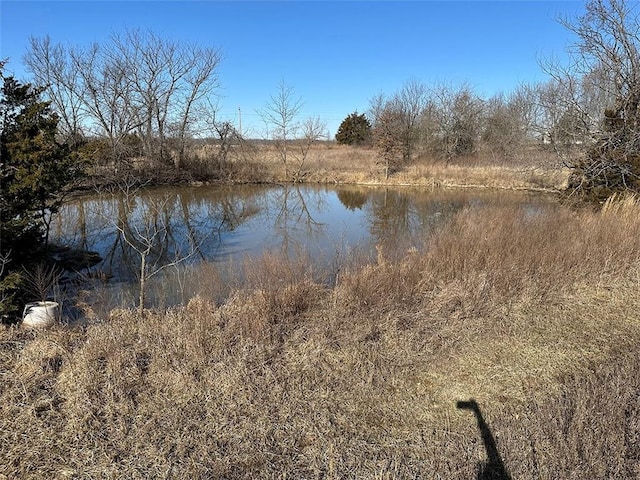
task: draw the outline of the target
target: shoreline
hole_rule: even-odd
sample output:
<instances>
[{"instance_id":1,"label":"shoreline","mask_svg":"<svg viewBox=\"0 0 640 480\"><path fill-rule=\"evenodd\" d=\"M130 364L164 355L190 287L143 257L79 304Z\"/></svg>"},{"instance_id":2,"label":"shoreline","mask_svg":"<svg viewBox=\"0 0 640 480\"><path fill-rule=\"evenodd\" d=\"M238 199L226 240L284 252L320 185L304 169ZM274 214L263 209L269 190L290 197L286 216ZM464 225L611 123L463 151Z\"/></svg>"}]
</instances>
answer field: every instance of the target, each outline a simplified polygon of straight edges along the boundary
<instances>
[{"instance_id":1,"label":"shoreline","mask_svg":"<svg viewBox=\"0 0 640 480\"><path fill-rule=\"evenodd\" d=\"M363 477L418 478L457 472L464 478L474 478L477 461L484 454L472 416L455 405L476 402L498 442L503 461L514 478L528 478L532 461L568 475L581 465L612 462L633 472L634 452L619 441L637 435L639 372L640 325L637 320L640 237L639 203L628 201L601 211L558 209L551 215L520 219L511 208L460 212L423 252L409 250L397 259L387 251L360 268L341 265L339 278L329 287L313 281L308 266L293 259L270 257L245 265L253 281L248 287L235 289L222 301L215 301L216 270L201 271L205 291L182 306L163 310L115 309L89 325L35 332L19 328L0 328L0 425L0 436L8 446L0 476L20 477L34 469L55 478L64 469L96 476L106 471L129 478L156 465L164 470L182 464L175 477L273 478L285 471L314 478L333 467L336 474L349 471ZM50 449L52 431L58 448L72 453L63 459Z\"/></svg>"},{"instance_id":2,"label":"shoreline","mask_svg":"<svg viewBox=\"0 0 640 480\"><path fill-rule=\"evenodd\" d=\"M194 186L268 185L289 184L343 185L389 187L398 186L454 189L479 189L513 191L527 191L560 194L566 189L570 172L567 168L542 167L533 165L527 166L510 166L490 164L482 165L446 165L425 162L413 164L385 179L374 171L361 165L354 168L327 169L324 165L320 168L309 167L299 179L286 178L281 170L282 166L265 160L255 162L255 171L261 171L262 179L240 173L223 178L199 177L187 171L165 170L161 175L149 174L149 169L132 170L127 176L121 177L91 174L83 184L74 187L68 192L72 194L107 190L117 188L122 184L133 185L141 187L178 186Z\"/></svg>"}]
</instances>

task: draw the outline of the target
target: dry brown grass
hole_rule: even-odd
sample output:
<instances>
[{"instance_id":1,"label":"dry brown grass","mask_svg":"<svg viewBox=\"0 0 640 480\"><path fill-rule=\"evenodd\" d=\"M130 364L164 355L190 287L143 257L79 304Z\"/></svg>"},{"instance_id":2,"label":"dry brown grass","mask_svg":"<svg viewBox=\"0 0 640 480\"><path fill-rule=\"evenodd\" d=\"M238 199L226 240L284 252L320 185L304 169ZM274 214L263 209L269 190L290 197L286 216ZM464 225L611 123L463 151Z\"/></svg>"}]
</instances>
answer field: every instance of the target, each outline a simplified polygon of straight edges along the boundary
<instances>
[{"instance_id":1,"label":"dry brown grass","mask_svg":"<svg viewBox=\"0 0 640 480\"><path fill-rule=\"evenodd\" d=\"M476 398L494 435L504 464L514 478L637 478L640 473L640 321L640 207L634 199L609 205L602 213L572 211L562 207L548 216L511 206L464 210L420 249L401 253L381 250L375 263L343 269L332 288L315 281L305 263L269 256L245 268L246 283L221 302L198 296L182 308L139 316L123 309L88 327L32 332L10 327L0 331L0 478L476 478L478 464L487 459L472 414L456 409L456 401Z\"/></svg>"},{"instance_id":2,"label":"dry brown grass","mask_svg":"<svg viewBox=\"0 0 640 480\"><path fill-rule=\"evenodd\" d=\"M527 152L526 158L508 160L481 156L472 158L460 159L450 163L430 158L419 158L398 172L385 179L383 170L377 165L378 155L375 149L367 147L357 147L327 143L314 145L310 151L301 168L301 181L317 183L381 185L411 185L435 187L512 189L517 190L550 190L555 191L565 189L570 171L558 165L557 159L548 152L540 151ZM263 145L256 150L254 165L248 171L260 171L265 181L286 182L292 179L285 176L284 166L271 148ZM288 170L297 170L298 164L293 156ZM247 177L247 181L254 181L255 175Z\"/></svg>"}]
</instances>

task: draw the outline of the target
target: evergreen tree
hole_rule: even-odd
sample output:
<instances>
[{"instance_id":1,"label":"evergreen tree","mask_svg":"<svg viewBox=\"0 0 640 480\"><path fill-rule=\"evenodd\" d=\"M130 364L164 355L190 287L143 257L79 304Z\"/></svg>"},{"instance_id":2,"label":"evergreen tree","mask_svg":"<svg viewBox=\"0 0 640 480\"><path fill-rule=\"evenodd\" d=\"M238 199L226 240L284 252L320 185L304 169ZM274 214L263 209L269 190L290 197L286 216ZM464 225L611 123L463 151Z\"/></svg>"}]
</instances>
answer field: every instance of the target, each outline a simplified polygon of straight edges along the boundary
<instances>
[{"instance_id":1,"label":"evergreen tree","mask_svg":"<svg viewBox=\"0 0 640 480\"><path fill-rule=\"evenodd\" d=\"M4 64L0 63L0 77L3 81L0 95L0 264L0 312L7 309L12 292L20 283L16 276L26 264L30 263L48 242L48 234L51 215L56 213L61 205L66 187L82 173L81 166L67 145L59 143L56 139L58 117L50 108L49 102L44 102L39 98L43 90L2 75Z\"/></svg>"},{"instance_id":2,"label":"evergreen tree","mask_svg":"<svg viewBox=\"0 0 640 480\"><path fill-rule=\"evenodd\" d=\"M364 114L358 115L356 111L345 118L339 127L338 131L335 138L339 144L358 145L363 145L369 143L372 129L371 124Z\"/></svg>"}]
</instances>

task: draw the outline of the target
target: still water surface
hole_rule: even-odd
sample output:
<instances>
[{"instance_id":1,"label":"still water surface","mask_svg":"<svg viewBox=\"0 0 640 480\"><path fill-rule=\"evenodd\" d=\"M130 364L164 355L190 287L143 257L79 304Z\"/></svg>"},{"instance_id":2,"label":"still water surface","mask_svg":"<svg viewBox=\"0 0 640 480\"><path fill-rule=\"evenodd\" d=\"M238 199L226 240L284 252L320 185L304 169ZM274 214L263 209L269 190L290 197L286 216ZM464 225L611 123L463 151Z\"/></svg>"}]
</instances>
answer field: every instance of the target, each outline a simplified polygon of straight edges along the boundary
<instances>
[{"instance_id":1,"label":"still water surface","mask_svg":"<svg viewBox=\"0 0 640 480\"><path fill-rule=\"evenodd\" d=\"M153 292L153 282L149 298L152 304L181 302L198 292L198 285L184 286L189 270L204 264L239 265L268 252L275 252L289 257L304 254L317 264L318 271L328 268L339 257L344 261L357 252L360 257L375 254L376 246L384 246L387 251L419 247L458 211L464 208L477 208L479 216L484 208L497 205L517 205L526 214L538 214L555 204L553 198L539 194L494 192L432 190L428 189L342 186L236 186L168 187L148 189L129 193L104 194L79 198L67 204L56 217L52 227L52 240L59 244L98 252L103 260L88 273L109 280L102 288L109 292L108 307L134 303L142 256L146 255L148 273L169 265L152 278L156 283L164 285L164 293ZM168 289L181 291L167 294L167 284L176 286ZM179 265L170 265L178 259Z\"/></svg>"}]
</instances>

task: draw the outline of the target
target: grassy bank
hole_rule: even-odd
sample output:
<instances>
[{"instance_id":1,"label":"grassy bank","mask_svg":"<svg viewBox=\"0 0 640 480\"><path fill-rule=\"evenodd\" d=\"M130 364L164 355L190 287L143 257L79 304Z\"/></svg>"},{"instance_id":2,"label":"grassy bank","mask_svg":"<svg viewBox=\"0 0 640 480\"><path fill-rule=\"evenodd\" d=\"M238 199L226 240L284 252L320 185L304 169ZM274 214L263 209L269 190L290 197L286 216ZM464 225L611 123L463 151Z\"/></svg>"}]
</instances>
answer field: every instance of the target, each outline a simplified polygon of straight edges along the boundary
<instances>
[{"instance_id":1,"label":"grassy bank","mask_svg":"<svg viewBox=\"0 0 640 480\"><path fill-rule=\"evenodd\" d=\"M480 155L470 158L459 158L447 161L419 156L387 178L379 162L379 154L374 148L339 145L332 142L323 142L312 146L303 162L295 153L295 146L291 147L294 152L288 160L287 169L273 146L258 143L244 146L223 162L217 158L218 152L215 146L201 147L193 152L179 171L168 165L162 166L151 164L143 159L135 159L130 168L114 173L112 168L93 168L83 185L84 189L115 188L124 181L152 185L202 183L285 183L295 181L314 183L380 185L409 185L437 187L559 191L565 189L570 171L560 165L555 154L540 147L532 147L522 152L518 158L506 159Z\"/></svg>"},{"instance_id":2,"label":"grassy bank","mask_svg":"<svg viewBox=\"0 0 640 480\"><path fill-rule=\"evenodd\" d=\"M331 144L315 146L304 165L305 181L321 183L413 185L434 187L518 189L555 191L565 189L569 171L561 167L553 153L538 149L523 151L520 157L515 159L494 158L480 155L473 158L459 158L449 162L420 156L386 179L378 161L378 153L373 149ZM262 157L270 165L269 170L275 172L282 179L282 167L267 154Z\"/></svg>"},{"instance_id":3,"label":"grassy bank","mask_svg":"<svg viewBox=\"0 0 640 480\"><path fill-rule=\"evenodd\" d=\"M375 263L343 267L333 286L316 283L307 263L268 256L246 268L247 283L218 304L205 296L196 297L185 307L140 316L122 309L90 326L36 332L4 327L0 330L0 478L475 478L479 471L503 466L513 478L638 478L640 466L640 206L631 201L609 205L600 213L578 212L560 207L551 215L537 216L514 206L462 211L420 250L380 253ZM501 466L487 465L487 453L473 413L455 406L472 398L476 400L497 447Z\"/></svg>"}]
</instances>

